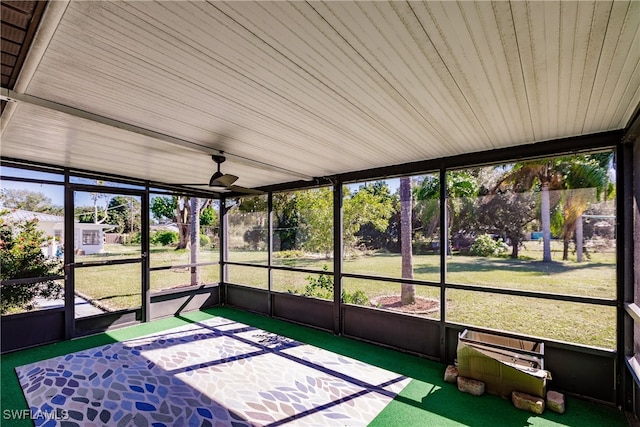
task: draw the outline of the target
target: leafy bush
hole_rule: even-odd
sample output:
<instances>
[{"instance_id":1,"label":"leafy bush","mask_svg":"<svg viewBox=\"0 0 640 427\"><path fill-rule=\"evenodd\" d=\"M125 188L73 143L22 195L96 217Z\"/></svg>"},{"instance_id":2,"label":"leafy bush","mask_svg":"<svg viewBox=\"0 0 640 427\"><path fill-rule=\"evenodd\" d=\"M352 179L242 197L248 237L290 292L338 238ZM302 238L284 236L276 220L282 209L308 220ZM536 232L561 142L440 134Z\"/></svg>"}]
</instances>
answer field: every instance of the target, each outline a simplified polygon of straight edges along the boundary
<instances>
[{"instance_id":1,"label":"leafy bush","mask_svg":"<svg viewBox=\"0 0 640 427\"><path fill-rule=\"evenodd\" d=\"M364 291L360 290L356 290L352 295L343 291L342 296L342 302L346 303L358 305L365 305L369 304L369 300Z\"/></svg>"},{"instance_id":2,"label":"leafy bush","mask_svg":"<svg viewBox=\"0 0 640 427\"><path fill-rule=\"evenodd\" d=\"M414 255L418 255L435 254L439 253L439 242L432 239L434 238L417 235L414 239L412 243L412 250Z\"/></svg>"},{"instance_id":3,"label":"leafy bush","mask_svg":"<svg viewBox=\"0 0 640 427\"><path fill-rule=\"evenodd\" d=\"M309 284L305 286L305 290L302 296L312 296L325 299L333 299L333 279L329 276L322 273L316 278L312 276L306 276ZM329 267L325 264L323 267L323 272L327 272Z\"/></svg>"},{"instance_id":4,"label":"leafy bush","mask_svg":"<svg viewBox=\"0 0 640 427\"><path fill-rule=\"evenodd\" d=\"M136 232L131 235L131 237L130 244L134 244L137 245L141 244L141 234L140 232Z\"/></svg>"},{"instance_id":5,"label":"leafy bush","mask_svg":"<svg viewBox=\"0 0 640 427\"><path fill-rule=\"evenodd\" d=\"M482 234L476 238L471 246L470 250L470 254L476 256L490 257L491 256L500 256L508 252L508 246L503 242L494 240L492 236L488 234Z\"/></svg>"},{"instance_id":6,"label":"leafy bush","mask_svg":"<svg viewBox=\"0 0 640 427\"><path fill-rule=\"evenodd\" d=\"M178 232L165 230L166 231L157 231L154 235L153 240L156 244L160 244L164 246L171 245L169 244L177 243L179 239L179 235Z\"/></svg>"},{"instance_id":7,"label":"leafy bush","mask_svg":"<svg viewBox=\"0 0 640 427\"><path fill-rule=\"evenodd\" d=\"M217 219L217 215L215 210L210 206L208 206L202 210L200 214L200 225L203 226L209 226L214 225Z\"/></svg>"},{"instance_id":8,"label":"leafy bush","mask_svg":"<svg viewBox=\"0 0 640 427\"><path fill-rule=\"evenodd\" d=\"M18 223L12 223L0 218L0 276L2 280L35 278L60 275L62 271L62 261L57 259L48 259L40 248L47 243L45 233L37 228L37 219ZM35 309L35 298L55 299L62 297L62 287L59 283L46 279L38 283L6 285L0 288L0 314L11 312Z\"/></svg>"},{"instance_id":9,"label":"leafy bush","mask_svg":"<svg viewBox=\"0 0 640 427\"><path fill-rule=\"evenodd\" d=\"M281 250L283 251L274 252L273 255L274 258L290 259L293 258L301 258L304 256L304 252L300 250Z\"/></svg>"},{"instance_id":10,"label":"leafy bush","mask_svg":"<svg viewBox=\"0 0 640 427\"><path fill-rule=\"evenodd\" d=\"M305 286L305 291L300 295L304 296L325 299L333 299L334 285L332 277L331 277L323 273L328 271L328 265L323 265L323 272L316 278L312 276L307 276L306 280L310 283ZM357 290L352 294L343 291L341 296L342 302L351 304L364 305L368 304L369 300L365 293L361 290ZM287 292L297 294L299 291L289 289Z\"/></svg>"},{"instance_id":11,"label":"leafy bush","mask_svg":"<svg viewBox=\"0 0 640 427\"><path fill-rule=\"evenodd\" d=\"M200 233L200 247L209 247L211 244L211 239L205 234Z\"/></svg>"}]
</instances>

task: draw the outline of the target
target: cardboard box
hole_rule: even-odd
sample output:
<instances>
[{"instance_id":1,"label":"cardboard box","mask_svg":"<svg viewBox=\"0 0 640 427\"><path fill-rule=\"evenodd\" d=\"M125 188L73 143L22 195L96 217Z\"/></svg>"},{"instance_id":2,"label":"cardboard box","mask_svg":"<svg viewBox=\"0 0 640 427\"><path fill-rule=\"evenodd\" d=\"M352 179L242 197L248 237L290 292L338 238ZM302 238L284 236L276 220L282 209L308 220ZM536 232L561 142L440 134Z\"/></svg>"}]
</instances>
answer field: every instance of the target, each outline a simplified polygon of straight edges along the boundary
<instances>
[{"instance_id":1,"label":"cardboard box","mask_svg":"<svg viewBox=\"0 0 640 427\"><path fill-rule=\"evenodd\" d=\"M509 398L514 390L542 398L546 396L546 382L551 379L550 373L544 369L544 348L543 343L520 339L516 339L477 331L465 330L459 336L457 355L459 375L484 382L487 392Z\"/></svg>"}]
</instances>

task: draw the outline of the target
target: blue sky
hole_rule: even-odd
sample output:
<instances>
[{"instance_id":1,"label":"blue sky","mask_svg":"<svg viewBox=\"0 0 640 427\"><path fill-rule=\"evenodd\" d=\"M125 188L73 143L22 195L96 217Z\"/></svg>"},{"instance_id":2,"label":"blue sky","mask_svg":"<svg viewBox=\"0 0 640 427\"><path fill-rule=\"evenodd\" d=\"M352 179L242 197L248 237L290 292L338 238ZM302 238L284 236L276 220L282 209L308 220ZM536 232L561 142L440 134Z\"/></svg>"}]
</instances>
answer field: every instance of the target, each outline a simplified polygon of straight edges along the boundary
<instances>
[{"instance_id":1,"label":"blue sky","mask_svg":"<svg viewBox=\"0 0 640 427\"><path fill-rule=\"evenodd\" d=\"M60 206L64 206L64 189L63 185L31 183L14 181L2 180L0 186L3 189L25 190L42 193L51 199L53 205ZM42 179L42 173L10 168L4 168L3 173L18 177ZM76 206L94 206L89 192L75 192L75 198ZM399 178L393 178L384 180L389 187L392 194L396 192L399 186ZM352 184L347 185L352 191L356 191L364 183L356 183ZM105 206L109 203L109 198L101 198L97 201L99 206ZM86 180L81 183L95 184L95 180ZM59 179L59 175L47 174L47 178L55 177ZM113 197L118 194L108 193ZM373 182L379 181L375 179Z\"/></svg>"}]
</instances>

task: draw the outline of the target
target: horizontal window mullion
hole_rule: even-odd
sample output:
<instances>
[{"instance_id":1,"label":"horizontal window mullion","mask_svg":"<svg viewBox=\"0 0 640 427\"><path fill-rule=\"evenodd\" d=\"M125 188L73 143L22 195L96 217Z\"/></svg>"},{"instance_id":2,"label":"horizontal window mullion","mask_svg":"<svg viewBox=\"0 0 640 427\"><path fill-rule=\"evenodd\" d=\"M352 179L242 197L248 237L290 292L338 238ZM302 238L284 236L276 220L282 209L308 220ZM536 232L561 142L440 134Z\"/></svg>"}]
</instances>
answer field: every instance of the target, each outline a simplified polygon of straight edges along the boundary
<instances>
[{"instance_id":1,"label":"horizontal window mullion","mask_svg":"<svg viewBox=\"0 0 640 427\"><path fill-rule=\"evenodd\" d=\"M61 181L56 181L44 179L31 178L13 177L4 175L0 175L0 181L9 181L29 183L39 184L54 185L63 186L65 182Z\"/></svg>"},{"instance_id":2,"label":"horizontal window mullion","mask_svg":"<svg viewBox=\"0 0 640 427\"><path fill-rule=\"evenodd\" d=\"M38 283L46 281L55 280L62 280L66 277L61 275L54 276L45 276L29 278L11 279L2 280L0 283L1 286L19 285L26 284L31 284Z\"/></svg>"},{"instance_id":3,"label":"horizontal window mullion","mask_svg":"<svg viewBox=\"0 0 640 427\"><path fill-rule=\"evenodd\" d=\"M299 272L311 274L322 274L329 275L333 276L334 274L332 271L318 270L302 268L285 266L277 265L272 265L270 268L274 270L287 271L295 272Z\"/></svg>"},{"instance_id":4,"label":"horizontal window mullion","mask_svg":"<svg viewBox=\"0 0 640 427\"><path fill-rule=\"evenodd\" d=\"M90 184L71 183L69 184L73 191L82 192L97 192L109 194L119 194L133 196L139 196L144 197L144 189L133 189L124 187L106 186L98 186ZM127 185L137 185L133 184L121 183Z\"/></svg>"},{"instance_id":5,"label":"horizontal window mullion","mask_svg":"<svg viewBox=\"0 0 640 427\"><path fill-rule=\"evenodd\" d=\"M257 264L240 262L226 261L225 260L224 264L229 265L241 266L250 267L255 267L267 269L269 266L265 264Z\"/></svg>"},{"instance_id":6,"label":"horizontal window mullion","mask_svg":"<svg viewBox=\"0 0 640 427\"><path fill-rule=\"evenodd\" d=\"M207 262L205 263L196 263L186 264L174 265L166 266L150 267L149 270L152 271L171 270L169 269L183 268L198 267L215 265L219 265L219 262Z\"/></svg>"},{"instance_id":7,"label":"horizontal window mullion","mask_svg":"<svg viewBox=\"0 0 640 427\"><path fill-rule=\"evenodd\" d=\"M347 278L351 278L368 280L381 281L403 284L409 284L414 285L436 287L440 287L440 283L436 282L428 281L417 279L410 279L404 278L376 276L360 274L350 273L343 273L341 277Z\"/></svg>"},{"instance_id":8,"label":"horizontal window mullion","mask_svg":"<svg viewBox=\"0 0 640 427\"><path fill-rule=\"evenodd\" d=\"M115 265L129 264L140 263L143 261L143 258L133 258L131 259L124 259L110 260L98 261L80 262L71 264L72 267L77 268L82 268L102 266Z\"/></svg>"},{"instance_id":9,"label":"horizontal window mullion","mask_svg":"<svg viewBox=\"0 0 640 427\"><path fill-rule=\"evenodd\" d=\"M617 301L614 299L610 299L561 294L554 294L532 291L525 291L521 290L470 285L450 284L445 284L445 289L452 289L490 293L527 297L551 300L572 302L608 306L617 306Z\"/></svg>"},{"instance_id":10,"label":"horizontal window mullion","mask_svg":"<svg viewBox=\"0 0 640 427\"><path fill-rule=\"evenodd\" d=\"M457 284L445 284L445 289L453 289L510 295L517 296L526 297L582 303L607 306L616 306L618 302L614 299L610 299L563 294L554 294L532 291L526 291L513 289ZM393 278L349 273L343 273L341 277L378 281L383 281L395 283L416 285L423 286L440 287L439 283L423 281L414 279ZM638 314L640 317L640 308Z\"/></svg>"}]
</instances>

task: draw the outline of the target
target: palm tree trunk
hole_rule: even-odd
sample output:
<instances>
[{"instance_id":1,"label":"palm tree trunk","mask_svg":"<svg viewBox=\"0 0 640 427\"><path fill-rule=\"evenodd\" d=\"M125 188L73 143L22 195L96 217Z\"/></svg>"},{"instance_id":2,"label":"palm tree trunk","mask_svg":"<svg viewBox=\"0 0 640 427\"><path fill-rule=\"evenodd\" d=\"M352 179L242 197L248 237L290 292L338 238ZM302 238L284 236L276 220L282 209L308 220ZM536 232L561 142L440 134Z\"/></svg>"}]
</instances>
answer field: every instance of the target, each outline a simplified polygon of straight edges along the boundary
<instances>
[{"instance_id":1,"label":"palm tree trunk","mask_svg":"<svg viewBox=\"0 0 640 427\"><path fill-rule=\"evenodd\" d=\"M576 247L577 262L583 262L583 219L582 214L578 219L576 223L575 237Z\"/></svg>"},{"instance_id":2,"label":"palm tree trunk","mask_svg":"<svg viewBox=\"0 0 640 427\"><path fill-rule=\"evenodd\" d=\"M400 185L401 225L401 232L400 236L401 242L402 270L402 278L413 279L412 252L412 206L411 179L407 177L400 178ZM415 303L415 286L411 284L403 284L401 286L401 304L403 305Z\"/></svg>"},{"instance_id":3,"label":"palm tree trunk","mask_svg":"<svg viewBox=\"0 0 640 427\"><path fill-rule=\"evenodd\" d=\"M541 189L541 223L543 235L543 262L551 262L551 249L550 245L551 241L550 220L550 202L549 187L547 183L543 183Z\"/></svg>"}]
</instances>

